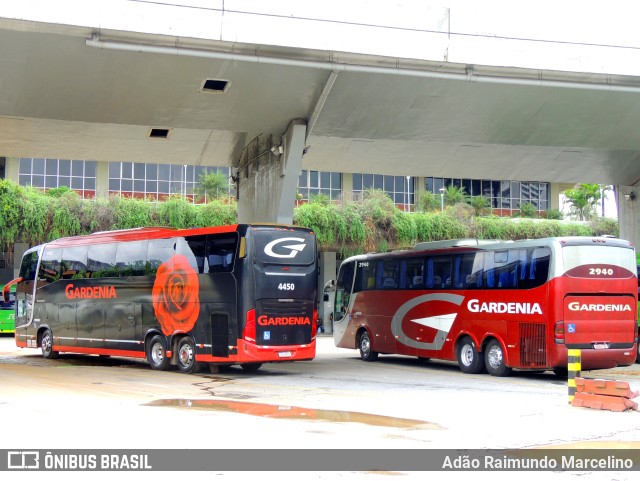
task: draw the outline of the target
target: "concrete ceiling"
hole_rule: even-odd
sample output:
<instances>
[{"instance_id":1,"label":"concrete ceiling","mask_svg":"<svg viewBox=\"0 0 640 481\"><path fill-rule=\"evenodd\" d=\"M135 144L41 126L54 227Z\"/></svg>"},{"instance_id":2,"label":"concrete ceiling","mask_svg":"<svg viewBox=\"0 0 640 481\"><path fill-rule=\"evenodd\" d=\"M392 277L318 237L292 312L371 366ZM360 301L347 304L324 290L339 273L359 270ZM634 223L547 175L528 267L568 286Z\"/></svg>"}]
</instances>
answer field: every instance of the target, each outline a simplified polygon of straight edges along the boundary
<instances>
[{"instance_id":1,"label":"concrete ceiling","mask_svg":"<svg viewBox=\"0 0 640 481\"><path fill-rule=\"evenodd\" d=\"M113 31L95 32L87 28L0 19L0 156L147 162L221 166L235 165L245 144L259 134L281 136L292 118L306 119L310 129L303 169L407 175L603 183L633 185L640 177L640 78L431 62L320 51L220 42ZM226 93L206 93L201 88L206 78L228 80ZM167 139L148 137L151 127L171 130ZM114 45L120 49L90 47Z\"/></svg>"}]
</instances>

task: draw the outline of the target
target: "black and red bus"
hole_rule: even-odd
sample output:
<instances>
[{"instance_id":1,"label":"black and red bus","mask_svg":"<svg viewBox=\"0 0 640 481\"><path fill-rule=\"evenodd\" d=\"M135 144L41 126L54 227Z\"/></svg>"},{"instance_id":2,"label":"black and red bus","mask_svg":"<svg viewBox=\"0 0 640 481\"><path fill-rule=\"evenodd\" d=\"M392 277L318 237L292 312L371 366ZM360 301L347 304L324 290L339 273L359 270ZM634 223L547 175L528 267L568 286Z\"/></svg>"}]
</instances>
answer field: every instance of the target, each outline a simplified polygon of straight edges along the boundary
<instances>
[{"instance_id":1,"label":"black and red bus","mask_svg":"<svg viewBox=\"0 0 640 481\"><path fill-rule=\"evenodd\" d=\"M265 362L311 360L316 356L317 246L315 234L309 229L283 226L238 224L218 227L187 229L145 228L95 233L90 235L64 238L31 248L23 255L19 277L9 284L16 284L15 336L17 347L41 348L44 358L53 358L62 352L146 358L153 369L162 370L174 364L182 372L194 372L204 363L215 365L238 365L248 370L256 370Z\"/></svg>"},{"instance_id":2,"label":"black and red bus","mask_svg":"<svg viewBox=\"0 0 640 481\"><path fill-rule=\"evenodd\" d=\"M508 242L464 240L417 244L413 250L355 256L345 260L340 267L335 285L334 340L337 347L359 349L362 360L373 361L381 354L402 354L421 358L456 361L464 373L488 372L497 376L508 375L512 369L549 370L567 374L567 347L582 349L582 367L586 370L631 365L636 359L638 338L637 281L634 247L627 240L599 237L568 237Z\"/></svg>"}]
</instances>

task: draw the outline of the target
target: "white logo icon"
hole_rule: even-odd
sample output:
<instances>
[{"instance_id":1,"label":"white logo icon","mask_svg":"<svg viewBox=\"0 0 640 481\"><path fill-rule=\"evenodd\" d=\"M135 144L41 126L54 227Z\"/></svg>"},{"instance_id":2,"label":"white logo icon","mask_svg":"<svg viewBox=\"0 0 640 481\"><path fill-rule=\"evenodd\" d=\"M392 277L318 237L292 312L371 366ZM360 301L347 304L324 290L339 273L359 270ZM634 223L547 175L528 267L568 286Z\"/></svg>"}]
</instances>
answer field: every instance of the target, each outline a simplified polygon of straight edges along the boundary
<instances>
[{"instance_id":1,"label":"white logo icon","mask_svg":"<svg viewBox=\"0 0 640 481\"><path fill-rule=\"evenodd\" d=\"M302 251L306 246L304 238L286 237L288 238L283 238L272 241L265 246L264 250L265 254L272 257L279 258L294 258L297 254L297 253ZM288 254L278 254L273 251L274 246L284 242L302 242L302 244L287 245L279 246L282 248L290 250Z\"/></svg>"},{"instance_id":2,"label":"white logo icon","mask_svg":"<svg viewBox=\"0 0 640 481\"><path fill-rule=\"evenodd\" d=\"M7 465L8 469L39 469L39 451L8 451L8 461Z\"/></svg>"}]
</instances>

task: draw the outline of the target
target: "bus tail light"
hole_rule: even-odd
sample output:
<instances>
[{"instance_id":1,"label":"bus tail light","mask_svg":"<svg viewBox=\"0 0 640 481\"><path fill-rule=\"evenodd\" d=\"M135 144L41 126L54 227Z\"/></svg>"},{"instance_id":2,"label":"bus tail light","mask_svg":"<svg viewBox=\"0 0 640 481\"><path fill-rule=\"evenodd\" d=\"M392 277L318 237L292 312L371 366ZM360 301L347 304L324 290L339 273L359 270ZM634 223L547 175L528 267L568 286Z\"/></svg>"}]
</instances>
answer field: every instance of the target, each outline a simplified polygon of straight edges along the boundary
<instances>
[{"instance_id":1,"label":"bus tail light","mask_svg":"<svg viewBox=\"0 0 640 481\"><path fill-rule=\"evenodd\" d=\"M318 312L315 308L313 311L313 318L312 327L311 338L314 340L317 334L318 313Z\"/></svg>"},{"instance_id":2,"label":"bus tail light","mask_svg":"<svg viewBox=\"0 0 640 481\"><path fill-rule=\"evenodd\" d=\"M243 331L243 339L256 343L256 313L255 309L252 309L248 311L247 310L245 324Z\"/></svg>"},{"instance_id":3,"label":"bus tail light","mask_svg":"<svg viewBox=\"0 0 640 481\"><path fill-rule=\"evenodd\" d=\"M564 323L563 321L559 321L555 323L554 328L554 342L557 344L564 344L565 342L565 336Z\"/></svg>"}]
</instances>

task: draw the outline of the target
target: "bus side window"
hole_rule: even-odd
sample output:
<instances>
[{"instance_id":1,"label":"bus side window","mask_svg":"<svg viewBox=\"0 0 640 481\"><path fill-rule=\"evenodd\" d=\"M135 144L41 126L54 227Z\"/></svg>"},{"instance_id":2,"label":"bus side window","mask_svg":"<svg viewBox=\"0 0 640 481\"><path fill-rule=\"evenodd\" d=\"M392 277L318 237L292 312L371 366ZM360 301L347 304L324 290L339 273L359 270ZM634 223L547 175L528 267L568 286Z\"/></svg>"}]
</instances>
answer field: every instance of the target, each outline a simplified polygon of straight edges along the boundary
<instances>
[{"instance_id":1,"label":"bus side window","mask_svg":"<svg viewBox=\"0 0 640 481\"><path fill-rule=\"evenodd\" d=\"M186 257L189 263L194 270L199 273L209 273L209 266L206 257L206 236L202 235L195 236L183 237L177 239L175 250L176 250L176 254Z\"/></svg>"},{"instance_id":2,"label":"bus side window","mask_svg":"<svg viewBox=\"0 0 640 481\"><path fill-rule=\"evenodd\" d=\"M114 277L118 275L115 267L116 251L116 246L115 242L110 244L90 245L88 249L87 262L87 267L90 277L94 278L99 277Z\"/></svg>"},{"instance_id":3,"label":"bus side window","mask_svg":"<svg viewBox=\"0 0 640 481\"><path fill-rule=\"evenodd\" d=\"M121 242L117 244L116 253L116 263L117 275L120 277L141 276L145 275L145 266L146 262L148 241Z\"/></svg>"},{"instance_id":4,"label":"bus side window","mask_svg":"<svg viewBox=\"0 0 640 481\"><path fill-rule=\"evenodd\" d=\"M82 279L87 277L87 258L88 246L79 246L77 247L65 247L62 251L62 279Z\"/></svg>"},{"instance_id":5,"label":"bus side window","mask_svg":"<svg viewBox=\"0 0 640 481\"><path fill-rule=\"evenodd\" d=\"M378 265L377 280L377 289L393 289L397 287L399 275L399 262L395 259L390 261L383 261Z\"/></svg>"},{"instance_id":6,"label":"bus side window","mask_svg":"<svg viewBox=\"0 0 640 481\"><path fill-rule=\"evenodd\" d=\"M423 259L409 259L401 261L401 270L403 273L401 288L415 289L419 289L423 288L424 282L424 263Z\"/></svg>"},{"instance_id":7,"label":"bus side window","mask_svg":"<svg viewBox=\"0 0 640 481\"><path fill-rule=\"evenodd\" d=\"M224 234L220 235L208 235L208 253L207 260L210 272L233 272L234 259L237 248L238 240L237 234Z\"/></svg>"},{"instance_id":8,"label":"bus side window","mask_svg":"<svg viewBox=\"0 0 640 481\"><path fill-rule=\"evenodd\" d=\"M38 273L38 280L47 283L55 282L61 278L61 265L62 249L58 248L50 249L45 248L43 252Z\"/></svg>"},{"instance_id":9,"label":"bus side window","mask_svg":"<svg viewBox=\"0 0 640 481\"><path fill-rule=\"evenodd\" d=\"M169 238L167 239L154 239L149 241L147 251L145 269L145 275L156 275L157 271L161 264L168 262L175 253L176 238Z\"/></svg>"}]
</instances>

